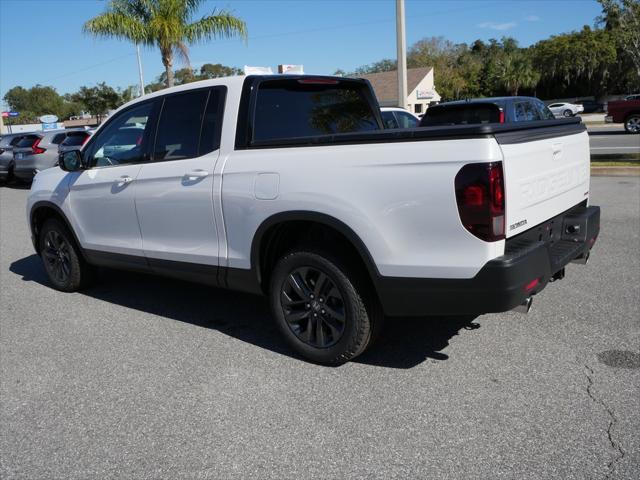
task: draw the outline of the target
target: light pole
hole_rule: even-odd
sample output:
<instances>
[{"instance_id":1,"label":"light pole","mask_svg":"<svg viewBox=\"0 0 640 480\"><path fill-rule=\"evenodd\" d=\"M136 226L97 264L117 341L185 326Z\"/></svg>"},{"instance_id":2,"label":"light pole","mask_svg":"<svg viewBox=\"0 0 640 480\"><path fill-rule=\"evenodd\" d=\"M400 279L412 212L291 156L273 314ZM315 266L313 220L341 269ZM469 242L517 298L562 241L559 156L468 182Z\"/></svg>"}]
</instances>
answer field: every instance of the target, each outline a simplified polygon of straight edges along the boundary
<instances>
[{"instance_id":1,"label":"light pole","mask_svg":"<svg viewBox=\"0 0 640 480\"><path fill-rule=\"evenodd\" d=\"M398 86L398 107L407 108L407 82L406 59L406 45L405 22L405 15L404 0L396 0L396 23L397 45L397 64Z\"/></svg>"},{"instance_id":2,"label":"light pole","mask_svg":"<svg viewBox=\"0 0 640 480\"><path fill-rule=\"evenodd\" d=\"M140 91L140 95L138 96L143 96L145 92L144 87L143 72L141 58L140 53L140 49L138 44L136 44L136 48L137 58L139 73Z\"/></svg>"}]
</instances>

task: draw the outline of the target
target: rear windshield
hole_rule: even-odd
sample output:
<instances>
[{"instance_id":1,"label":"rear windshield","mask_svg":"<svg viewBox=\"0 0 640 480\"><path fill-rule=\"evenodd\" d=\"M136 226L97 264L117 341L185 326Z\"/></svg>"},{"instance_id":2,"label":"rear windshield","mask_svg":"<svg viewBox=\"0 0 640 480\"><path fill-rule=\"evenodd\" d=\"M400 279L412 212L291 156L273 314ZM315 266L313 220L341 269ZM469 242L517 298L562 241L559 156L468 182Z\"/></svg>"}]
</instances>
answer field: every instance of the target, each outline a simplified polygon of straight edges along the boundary
<instances>
[{"instance_id":1,"label":"rear windshield","mask_svg":"<svg viewBox=\"0 0 640 480\"><path fill-rule=\"evenodd\" d=\"M66 139L62 142L61 146L78 146L82 145L84 141L89 135L88 133L84 132L68 132Z\"/></svg>"},{"instance_id":2,"label":"rear windshield","mask_svg":"<svg viewBox=\"0 0 640 480\"><path fill-rule=\"evenodd\" d=\"M288 80L280 80L266 81L260 84L256 101L253 135L253 141L263 141L304 137L310 137L330 134L360 132L378 130L378 124L366 95L367 88L364 84L353 82L311 83L312 80Z\"/></svg>"},{"instance_id":3,"label":"rear windshield","mask_svg":"<svg viewBox=\"0 0 640 480\"><path fill-rule=\"evenodd\" d=\"M447 105L445 104L435 106L428 108L421 121L420 126L468 125L475 124L499 123L500 119L500 111L499 107L493 104L483 103L470 103L466 104Z\"/></svg>"},{"instance_id":4,"label":"rear windshield","mask_svg":"<svg viewBox=\"0 0 640 480\"><path fill-rule=\"evenodd\" d=\"M21 137L21 138L19 142L15 145L17 149L18 148L31 147L35 141L35 140L39 138L37 135L27 135L29 136Z\"/></svg>"}]
</instances>

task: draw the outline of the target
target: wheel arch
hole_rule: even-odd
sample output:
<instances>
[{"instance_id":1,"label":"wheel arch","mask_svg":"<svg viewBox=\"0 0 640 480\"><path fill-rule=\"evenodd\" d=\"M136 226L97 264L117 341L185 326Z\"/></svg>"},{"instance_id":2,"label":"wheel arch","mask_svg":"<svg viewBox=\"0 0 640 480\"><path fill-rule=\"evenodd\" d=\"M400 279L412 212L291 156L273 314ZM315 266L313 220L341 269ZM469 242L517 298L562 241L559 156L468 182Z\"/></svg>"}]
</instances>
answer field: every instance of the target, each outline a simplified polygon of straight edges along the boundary
<instances>
[{"instance_id":1,"label":"wheel arch","mask_svg":"<svg viewBox=\"0 0 640 480\"><path fill-rule=\"evenodd\" d=\"M266 269L272 259L272 250L278 251L278 243L282 238L280 234L288 229L292 229L302 237L311 228L320 228L337 236L345 241L357 255L357 259L368 275L369 279L375 288L375 279L379 276L379 272L371 254L362 239L344 222L332 216L318 212L310 211L289 211L278 213L268 218L261 223L253 237L251 249L251 268L264 292L268 287L268 273Z\"/></svg>"},{"instance_id":2,"label":"wheel arch","mask_svg":"<svg viewBox=\"0 0 640 480\"><path fill-rule=\"evenodd\" d=\"M53 203L48 201L38 201L31 207L29 215L29 223L33 244L37 254L40 255L39 242L39 238L40 230L45 221L50 218L55 218L61 221L71 233L76 244L84 259L84 254L74 230L71 225L66 216L60 207Z\"/></svg>"}]
</instances>

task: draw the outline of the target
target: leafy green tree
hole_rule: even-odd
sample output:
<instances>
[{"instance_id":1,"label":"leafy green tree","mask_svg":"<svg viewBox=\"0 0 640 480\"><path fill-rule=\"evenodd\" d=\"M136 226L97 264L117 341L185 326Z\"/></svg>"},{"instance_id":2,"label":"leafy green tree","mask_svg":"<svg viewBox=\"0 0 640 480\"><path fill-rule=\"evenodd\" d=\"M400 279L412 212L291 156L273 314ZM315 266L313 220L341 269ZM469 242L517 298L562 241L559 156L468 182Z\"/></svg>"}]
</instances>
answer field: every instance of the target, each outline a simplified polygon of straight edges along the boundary
<instances>
[{"instance_id":1,"label":"leafy green tree","mask_svg":"<svg viewBox=\"0 0 640 480\"><path fill-rule=\"evenodd\" d=\"M397 65L395 60L389 59L383 59L383 60L367 65L362 66L357 68L354 73L357 75L363 75L388 71L392 71L397 69Z\"/></svg>"},{"instance_id":2,"label":"leafy green tree","mask_svg":"<svg viewBox=\"0 0 640 480\"><path fill-rule=\"evenodd\" d=\"M71 95L72 100L82 105L84 109L97 117L98 121L110 110L118 107L121 103L121 97L118 92L104 82L102 82L93 87L82 86L79 91Z\"/></svg>"},{"instance_id":3,"label":"leafy green tree","mask_svg":"<svg viewBox=\"0 0 640 480\"><path fill-rule=\"evenodd\" d=\"M235 67L231 67L220 64L212 64L208 63L203 65L200 69L199 79L210 79L222 77L242 75L244 73L242 69Z\"/></svg>"},{"instance_id":4,"label":"leafy green tree","mask_svg":"<svg viewBox=\"0 0 640 480\"><path fill-rule=\"evenodd\" d=\"M597 25L602 26L612 37L615 42L618 60L617 65L613 66L611 77L613 81L611 86L617 91L635 91L640 90L640 0L599 0L602 6L603 14L597 20Z\"/></svg>"},{"instance_id":5,"label":"leafy green tree","mask_svg":"<svg viewBox=\"0 0 640 480\"><path fill-rule=\"evenodd\" d=\"M511 53L504 53L497 62L496 81L509 95L517 96L522 88L533 89L537 84L540 78L540 74L534 68L530 57L524 50L512 50Z\"/></svg>"},{"instance_id":6,"label":"leafy green tree","mask_svg":"<svg viewBox=\"0 0 640 480\"><path fill-rule=\"evenodd\" d=\"M247 33L245 22L225 10L214 11L198 20L191 21L205 0L111 0L107 11L84 23L84 30L93 35L101 37L114 37L149 46L157 46L160 50L162 61L165 68L167 88L174 85L173 61L176 54L189 63L187 44L221 37L226 38L237 36L246 39Z\"/></svg>"}]
</instances>

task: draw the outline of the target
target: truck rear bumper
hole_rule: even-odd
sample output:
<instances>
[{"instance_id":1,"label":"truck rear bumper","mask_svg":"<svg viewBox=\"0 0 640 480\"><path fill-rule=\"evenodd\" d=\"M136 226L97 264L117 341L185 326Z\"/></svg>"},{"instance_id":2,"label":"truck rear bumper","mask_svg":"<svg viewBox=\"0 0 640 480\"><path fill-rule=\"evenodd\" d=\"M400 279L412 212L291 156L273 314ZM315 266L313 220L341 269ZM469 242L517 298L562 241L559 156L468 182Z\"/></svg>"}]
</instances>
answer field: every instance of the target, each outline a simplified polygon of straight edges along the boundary
<instances>
[{"instance_id":1,"label":"truck rear bumper","mask_svg":"<svg viewBox=\"0 0 640 480\"><path fill-rule=\"evenodd\" d=\"M564 267L572 261L586 260L599 233L600 217L600 207L579 205L507 241L505 255L489 261L472 279L433 279L386 277L378 277L376 287L385 313L390 316L454 315L477 314L508 311L523 303L527 298L542 291L550 281L562 277Z\"/></svg>"}]
</instances>

